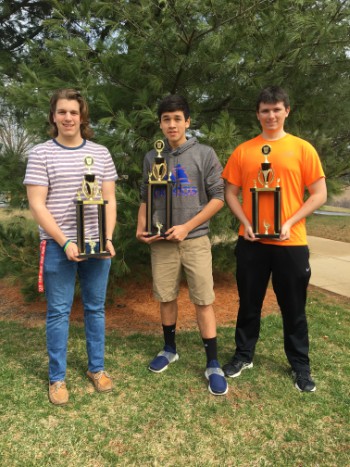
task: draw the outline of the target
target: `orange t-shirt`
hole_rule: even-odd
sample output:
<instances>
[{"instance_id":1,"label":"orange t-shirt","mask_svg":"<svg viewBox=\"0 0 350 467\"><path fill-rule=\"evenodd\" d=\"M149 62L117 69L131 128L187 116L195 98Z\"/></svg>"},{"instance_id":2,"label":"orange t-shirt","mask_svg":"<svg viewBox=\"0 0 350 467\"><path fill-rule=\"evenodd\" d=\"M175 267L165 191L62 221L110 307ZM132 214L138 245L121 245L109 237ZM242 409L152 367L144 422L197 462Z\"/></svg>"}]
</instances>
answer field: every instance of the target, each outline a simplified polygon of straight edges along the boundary
<instances>
[{"instance_id":1,"label":"orange t-shirt","mask_svg":"<svg viewBox=\"0 0 350 467\"><path fill-rule=\"evenodd\" d=\"M252 223L252 195L250 188L254 187L255 181L258 188L262 187L258 180L258 173L265 158L261 151L262 146L269 145L271 149L268 159L274 172L274 178L269 187L273 188L278 184L281 188L281 225L295 213L303 205L305 188L321 178L325 176L319 157L315 149L310 143L295 136L288 134L281 139L274 141L267 141L260 135L238 146L231 155L224 169L222 177L230 183L240 187L242 191L242 208L248 220ZM271 225L269 232L273 230L274 221L273 192L259 192L259 232L264 232L264 222ZM282 242L275 239L261 239L261 242L283 246L307 245L305 218L294 225L291 230L290 239ZM244 236L244 228L241 224L238 234Z\"/></svg>"}]
</instances>

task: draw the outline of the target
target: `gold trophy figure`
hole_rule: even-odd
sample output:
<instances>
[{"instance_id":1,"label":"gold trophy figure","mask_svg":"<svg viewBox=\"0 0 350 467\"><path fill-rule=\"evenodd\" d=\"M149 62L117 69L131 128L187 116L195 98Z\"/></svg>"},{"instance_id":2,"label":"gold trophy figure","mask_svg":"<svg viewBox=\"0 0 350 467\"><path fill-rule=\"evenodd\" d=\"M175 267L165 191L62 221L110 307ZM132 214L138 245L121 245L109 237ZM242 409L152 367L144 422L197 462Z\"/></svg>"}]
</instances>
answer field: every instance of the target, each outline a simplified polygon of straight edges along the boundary
<instances>
[{"instance_id":1,"label":"gold trophy figure","mask_svg":"<svg viewBox=\"0 0 350 467\"><path fill-rule=\"evenodd\" d=\"M272 167L271 169L271 164L268 160L268 156L271 151L271 147L268 145L264 145L261 150L265 158L263 163L261 164L261 168L258 173L258 179L260 183L264 188L268 188L269 186L272 182L274 178L274 171Z\"/></svg>"},{"instance_id":2,"label":"gold trophy figure","mask_svg":"<svg viewBox=\"0 0 350 467\"><path fill-rule=\"evenodd\" d=\"M88 242L88 243L90 247L90 253L91 255L95 255L95 250L96 242L91 239Z\"/></svg>"},{"instance_id":3,"label":"gold trophy figure","mask_svg":"<svg viewBox=\"0 0 350 467\"><path fill-rule=\"evenodd\" d=\"M252 227L256 238L278 238L281 230L281 188L279 185L280 179L277 179L277 187L270 187L275 177L275 174L270 161L269 163L268 157L271 151L271 147L267 144L261 147L261 151L264 157L264 162L261 163L261 168L258 172L257 178L258 179L253 181L253 186L250 190L252 194ZM274 212L274 233L269 233L270 224L265 219L263 222L264 230L263 234L259 232L259 195L263 193L266 195L272 195L272 208ZM260 183L261 187L257 187L257 181Z\"/></svg>"},{"instance_id":4,"label":"gold trophy figure","mask_svg":"<svg viewBox=\"0 0 350 467\"><path fill-rule=\"evenodd\" d=\"M84 160L84 165L88 168L88 172L89 173L85 174L84 179L82 185L82 191L86 198L90 200L90 201L97 197L99 194L98 182L97 181L94 174L91 173L91 169L94 163L92 156L86 156Z\"/></svg>"},{"instance_id":5,"label":"gold trophy figure","mask_svg":"<svg viewBox=\"0 0 350 467\"><path fill-rule=\"evenodd\" d=\"M161 230L163 226L163 224L159 222L156 223L157 230L158 228L157 233L159 235L161 235Z\"/></svg>"},{"instance_id":6,"label":"gold trophy figure","mask_svg":"<svg viewBox=\"0 0 350 467\"><path fill-rule=\"evenodd\" d=\"M95 174L92 173L92 168L94 164L94 160L92 156L89 155L84 158L84 164L87 169L87 172L84 176L81 187L77 190L77 197L75 201L76 206L77 226L77 243L80 253L78 257L80 258L101 257L110 256L110 253L106 249L106 214L105 207L108 201L102 199L102 192L99 188L97 179ZM89 205L97 205L99 247L97 252L95 249L97 243L90 238L87 242L90 247L90 253L86 253L85 226L85 208Z\"/></svg>"},{"instance_id":7,"label":"gold trophy figure","mask_svg":"<svg viewBox=\"0 0 350 467\"><path fill-rule=\"evenodd\" d=\"M152 167L151 176L153 176L153 180L160 182L166 177L167 173L167 165L165 161L164 157L160 156L165 146L163 141L161 140L157 140L154 145L154 149L155 148L157 152L157 156L155 157L154 162Z\"/></svg>"},{"instance_id":8,"label":"gold trophy figure","mask_svg":"<svg viewBox=\"0 0 350 467\"><path fill-rule=\"evenodd\" d=\"M151 170L148 175L148 188L146 208L147 214L146 218L147 222L146 228L149 236L160 235L165 236L165 232L171 227L172 217L172 187L171 172L168 173L167 164L163 155L162 152L165 146L164 142L161 139L154 142L154 149L156 150L157 154L154 159Z\"/></svg>"},{"instance_id":9,"label":"gold trophy figure","mask_svg":"<svg viewBox=\"0 0 350 467\"><path fill-rule=\"evenodd\" d=\"M264 235L268 235L269 234L269 230L270 224L266 221L264 219L263 224L265 229L264 234Z\"/></svg>"}]
</instances>

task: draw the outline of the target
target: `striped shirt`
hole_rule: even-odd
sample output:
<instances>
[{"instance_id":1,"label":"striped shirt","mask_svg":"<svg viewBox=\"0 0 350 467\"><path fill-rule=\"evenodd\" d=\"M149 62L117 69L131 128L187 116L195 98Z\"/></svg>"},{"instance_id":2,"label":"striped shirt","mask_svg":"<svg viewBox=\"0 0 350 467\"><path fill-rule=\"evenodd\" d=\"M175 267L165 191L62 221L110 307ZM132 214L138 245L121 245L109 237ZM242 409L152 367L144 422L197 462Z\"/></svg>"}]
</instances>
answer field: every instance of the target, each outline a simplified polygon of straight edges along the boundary
<instances>
[{"instance_id":1,"label":"striped shirt","mask_svg":"<svg viewBox=\"0 0 350 467\"><path fill-rule=\"evenodd\" d=\"M48 187L48 192L46 200L46 206L54 218L57 224L66 237L76 242L77 238L76 206L74 202L77 198L77 192L82 186L83 179L88 170L84 162L85 156L92 156L93 164L90 172L95 175L100 189L103 181L114 181L118 178L115 166L108 150L104 146L85 140L80 147L71 148L60 145L56 140L49 140L32 148L30 152L24 181L24 185L35 185ZM85 239L98 240L98 221L96 205L86 205L84 209L85 219ZM52 238L39 226L40 240Z\"/></svg>"}]
</instances>

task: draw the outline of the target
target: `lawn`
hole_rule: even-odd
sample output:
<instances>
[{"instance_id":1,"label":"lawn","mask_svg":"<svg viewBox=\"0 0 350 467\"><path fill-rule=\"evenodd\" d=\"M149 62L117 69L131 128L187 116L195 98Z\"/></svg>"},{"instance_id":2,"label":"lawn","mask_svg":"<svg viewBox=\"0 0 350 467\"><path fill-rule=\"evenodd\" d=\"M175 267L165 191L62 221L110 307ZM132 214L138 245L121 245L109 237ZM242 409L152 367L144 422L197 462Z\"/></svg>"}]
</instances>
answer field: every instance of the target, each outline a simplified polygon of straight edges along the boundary
<instances>
[{"instance_id":1,"label":"lawn","mask_svg":"<svg viewBox=\"0 0 350 467\"><path fill-rule=\"evenodd\" d=\"M312 394L300 393L294 388L283 351L281 320L278 314L264 318L253 369L244 371L239 378L229 381L229 394L225 397L215 397L209 394L204 376L204 354L198 333L181 331L178 335L179 361L162 374L156 375L147 370L147 363L159 349L160 336L138 334L123 336L114 331L107 334L106 366L113 376L116 388L112 394L104 395L96 394L85 377L86 363L84 331L81 326L71 325L67 383L70 393L70 403L64 407L54 407L47 400L47 368L44 327L26 327L25 323L1 322L0 335L0 362L2 370L0 400L0 418L2 430L0 452L2 466L127 466L131 465L168 466L332 466L336 467L350 465L349 404L349 345L350 307L345 301L335 302L331 295L316 291L310 291L307 309L309 320L313 374L317 383L317 391ZM230 357L233 347L233 327L219 328L220 358L223 363Z\"/></svg>"},{"instance_id":2,"label":"lawn","mask_svg":"<svg viewBox=\"0 0 350 467\"><path fill-rule=\"evenodd\" d=\"M67 382L71 401L66 407L55 407L47 401L47 363L44 326L28 321L0 321L0 364L2 369L0 383L0 460L3 467L22 466L149 466L336 467L350 465L350 437L348 428L350 407L349 386L350 368L348 363L349 347L350 304L347 299L310 287L307 308L309 322L312 368L318 391L312 394L299 393L294 387L283 350L281 317L273 313L262 320L261 337L258 344L253 369L245 371L240 377L229 381L229 394L225 397L215 397L209 394L204 376L204 353L198 332L180 331L177 338L180 360L162 374L156 375L148 371L147 364L159 350L162 335L138 334L124 335L108 329L106 345L106 367L113 377L116 389L109 395L96 394L85 375L86 361L84 329L78 324L71 324L69 347ZM308 234L350 242L349 218L318 216L308 218ZM234 326L218 328L220 362L225 363L233 352Z\"/></svg>"},{"instance_id":3,"label":"lawn","mask_svg":"<svg viewBox=\"0 0 350 467\"><path fill-rule=\"evenodd\" d=\"M350 216L336 216L318 215L314 214L307 218L307 231L309 235L316 236L333 240L345 242L350 243Z\"/></svg>"}]
</instances>

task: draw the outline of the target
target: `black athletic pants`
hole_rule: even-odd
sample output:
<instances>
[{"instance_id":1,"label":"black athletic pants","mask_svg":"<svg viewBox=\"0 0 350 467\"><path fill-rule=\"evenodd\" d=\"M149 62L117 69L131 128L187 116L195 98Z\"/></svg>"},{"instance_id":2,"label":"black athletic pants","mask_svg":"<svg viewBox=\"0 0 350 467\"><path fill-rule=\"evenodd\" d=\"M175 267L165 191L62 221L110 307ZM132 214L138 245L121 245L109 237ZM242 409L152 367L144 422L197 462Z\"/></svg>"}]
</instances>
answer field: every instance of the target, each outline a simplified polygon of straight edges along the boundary
<instances>
[{"instance_id":1,"label":"black athletic pants","mask_svg":"<svg viewBox=\"0 0 350 467\"><path fill-rule=\"evenodd\" d=\"M309 345L307 321L305 311L307 289L311 273L309 262L309 250L307 246L289 246L269 245L258 242L249 242L239 237L236 248L237 267L236 276L240 302L235 336L236 342L236 350L235 357L241 361L252 362L256 344L259 337L261 313L263 302L270 277L272 277L272 283L282 315L284 334L284 347L287 358L294 371L309 370Z\"/></svg>"}]
</instances>

